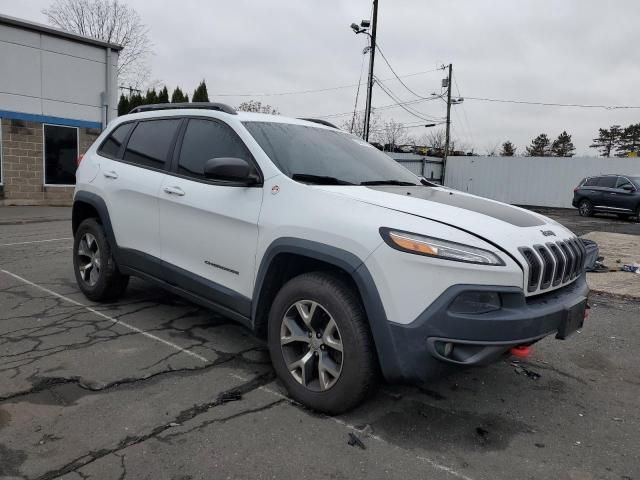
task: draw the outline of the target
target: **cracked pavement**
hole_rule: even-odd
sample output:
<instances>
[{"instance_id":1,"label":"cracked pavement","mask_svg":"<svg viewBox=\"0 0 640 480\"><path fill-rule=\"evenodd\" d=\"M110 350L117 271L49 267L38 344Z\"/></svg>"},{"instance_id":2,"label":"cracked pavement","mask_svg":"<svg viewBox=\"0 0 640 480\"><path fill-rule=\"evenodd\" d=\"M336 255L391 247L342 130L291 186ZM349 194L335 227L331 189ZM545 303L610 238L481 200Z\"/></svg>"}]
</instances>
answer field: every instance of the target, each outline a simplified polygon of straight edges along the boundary
<instances>
[{"instance_id":1,"label":"cracked pavement","mask_svg":"<svg viewBox=\"0 0 640 480\"><path fill-rule=\"evenodd\" d=\"M76 289L71 263L70 222L64 209L0 207L0 271L0 296L0 479L179 479L238 478L415 478L476 480L509 478L606 479L640 479L640 371L637 367L640 308L639 303L593 296L591 315L583 331L564 342L548 339L535 346L533 355L521 365L542 375L536 380L518 372L509 359L484 369L464 371L423 386L382 386L376 395L359 408L339 417L320 416L290 401L273 375L265 345L247 330L229 320L133 278L124 298L111 304L92 304ZM362 449L348 445L348 432L355 432L367 448Z\"/></svg>"}]
</instances>

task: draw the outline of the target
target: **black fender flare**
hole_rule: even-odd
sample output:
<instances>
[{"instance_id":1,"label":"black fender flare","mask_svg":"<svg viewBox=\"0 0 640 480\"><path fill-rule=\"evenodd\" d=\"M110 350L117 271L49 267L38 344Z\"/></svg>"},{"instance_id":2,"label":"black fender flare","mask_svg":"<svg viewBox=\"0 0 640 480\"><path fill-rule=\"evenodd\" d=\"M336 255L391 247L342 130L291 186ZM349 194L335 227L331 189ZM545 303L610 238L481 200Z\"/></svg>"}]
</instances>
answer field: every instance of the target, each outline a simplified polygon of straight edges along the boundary
<instances>
[{"instance_id":1,"label":"black fender flare","mask_svg":"<svg viewBox=\"0 0 640 480\"><path fill-rule=\"evenodd\" d=\"M255 281L252 305L251 317L255 322L258 303L266 275L274 258L279 254L286 253L304 256L330 264L343 270L350 275L359 291L366 313L378 356L379 363L384 376L388 381L400 379L402 375L385 310L376 285L369 271L363 261L351 252L329 245L309 240L290 237L282 237L272 242L266 250L262 258Z\"/></svg>"},{"instance_id":2,"label":"black fender flare","mask_svg":"<svg viewBox=\"0 0 640 480\"><path fill-rule=\"evenodd\" d=\"M104 229L108 240L116 256L119 251L113 230L108 209L104 200L99 196L93 193L84 191L79 191L74 196L72 212L72 228L74 233L80 222L77 216L76 204L79 202L85 203L92 206L98 214L100 222ZM117 257L115 261L119 261Z\"/></svg>"}]
</instances>

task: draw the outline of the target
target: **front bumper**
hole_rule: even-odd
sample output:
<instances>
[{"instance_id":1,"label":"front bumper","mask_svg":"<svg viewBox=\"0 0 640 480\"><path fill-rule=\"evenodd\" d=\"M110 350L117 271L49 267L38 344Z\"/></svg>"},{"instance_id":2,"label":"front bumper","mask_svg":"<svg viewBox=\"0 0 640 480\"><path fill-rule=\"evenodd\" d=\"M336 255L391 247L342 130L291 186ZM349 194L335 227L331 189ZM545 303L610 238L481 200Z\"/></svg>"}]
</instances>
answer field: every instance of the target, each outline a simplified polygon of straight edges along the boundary
<instances>
[{"instance_id":1,"label":"front bumper","mask_svg":"<svg viewBox=\"0 0 640 480\"><path fill-rule=\"evenodd\" d=\"M584 273L570 285L551 292L528 299L518 287L459 285L450 287L415 320L406 325L389 322L389 332L395 351L396 366L393 380L422 381L437 376L452 366L486 365L498 359L513 346L533 343L549 335L558 333L562 328L571 309L586 303L588 289ZM488 313L476 314L457 314L450 311L450 305L459 294L466 291L487 291L500 293L502 309Z\"/></svg>"}]
</instances>

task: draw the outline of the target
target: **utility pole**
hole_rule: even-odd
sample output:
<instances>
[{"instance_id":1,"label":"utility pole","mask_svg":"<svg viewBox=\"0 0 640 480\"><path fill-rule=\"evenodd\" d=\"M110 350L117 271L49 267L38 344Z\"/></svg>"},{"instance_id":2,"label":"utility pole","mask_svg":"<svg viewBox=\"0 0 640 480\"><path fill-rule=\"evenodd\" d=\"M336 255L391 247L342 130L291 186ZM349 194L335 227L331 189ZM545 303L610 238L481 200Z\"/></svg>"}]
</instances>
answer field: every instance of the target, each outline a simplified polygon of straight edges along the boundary
<instances>
[{"instance_id":1,"label":"utility pole","mask_svg":"<svg viewBox=\"0 0 640 480\"><path fill-rule=\"evenodd\" d=\"M446 165L449 153L450 137L450 128L451 120L450 116L451 112L452 71L452 64L449 64L448 68L447 91L447 107L446 130L445 147L444 151L442 169L442 185L445 185Z\"/></svg>"},{"instance_id":2,"label":"utility pole","mask_svg":"<svg viewBox=\"0 0 640 480\"><path fill-rule=\"evenodd\" d=\"M372 92L374 73L374 64L376 45L377 18L378 6L378 0L373 0L373 9L372 28L370 38L371 45L370 46L370 54L369 69L365 115L365 121L363 139L368 142L369 139L369 131L371 111Z\"/></svg>"}]
</instances>

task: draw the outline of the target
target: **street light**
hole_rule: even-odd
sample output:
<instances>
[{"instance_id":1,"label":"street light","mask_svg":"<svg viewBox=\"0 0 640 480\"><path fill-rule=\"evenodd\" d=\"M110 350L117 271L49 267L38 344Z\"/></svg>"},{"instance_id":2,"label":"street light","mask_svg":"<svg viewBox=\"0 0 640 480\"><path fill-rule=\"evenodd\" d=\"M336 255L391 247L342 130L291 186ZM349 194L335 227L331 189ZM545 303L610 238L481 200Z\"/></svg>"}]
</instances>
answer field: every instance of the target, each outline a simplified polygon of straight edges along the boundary
<instances>
[{"instance_id":1,"label":"street light","mask_svg":"<svg viewBox=\"0 0 640 480\"><path fill-rule=\"evenodd\" d=\"M349 27L357 34L363 33L369 36L370 40L369 51L370 56L369 61L369 69L367 87L367 96L365 112L365 119L363 133L363 139L368 142L369 136L369 131L371 111L371 105L373 82L374 65L376 45L377 15L378 7L378 0L373 0L373 16L372 20L365 19L360 22L360 25L353 23ZM371 33L368 31L371 27Z\"/></svg>"}]
</instances>

